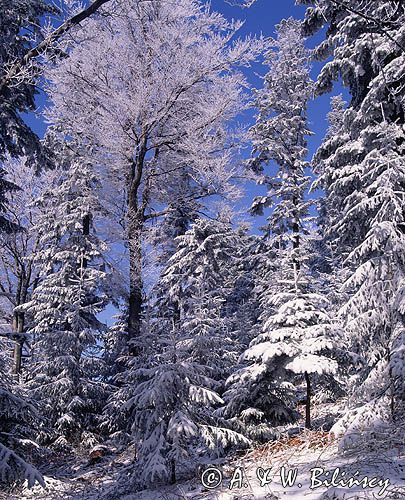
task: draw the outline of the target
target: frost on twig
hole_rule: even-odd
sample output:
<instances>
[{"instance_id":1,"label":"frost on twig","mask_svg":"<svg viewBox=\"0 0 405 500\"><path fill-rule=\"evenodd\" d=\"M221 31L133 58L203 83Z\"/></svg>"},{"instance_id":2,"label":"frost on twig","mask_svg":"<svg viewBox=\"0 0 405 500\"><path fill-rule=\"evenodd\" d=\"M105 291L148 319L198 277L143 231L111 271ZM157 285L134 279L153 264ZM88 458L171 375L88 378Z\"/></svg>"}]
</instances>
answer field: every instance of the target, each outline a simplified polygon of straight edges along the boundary
<instances>
[{"instance_id":1,"label":"frost on twig","mask_svg":"<svg viewBox=\"0 0 405 500\"><path fill-rule=\"evenodd\" d=\"M244 8L248 8L252 6L256 1L257 0L225 0L225 2L233 6L238 6Z\"/></svg>"}]
</instances>

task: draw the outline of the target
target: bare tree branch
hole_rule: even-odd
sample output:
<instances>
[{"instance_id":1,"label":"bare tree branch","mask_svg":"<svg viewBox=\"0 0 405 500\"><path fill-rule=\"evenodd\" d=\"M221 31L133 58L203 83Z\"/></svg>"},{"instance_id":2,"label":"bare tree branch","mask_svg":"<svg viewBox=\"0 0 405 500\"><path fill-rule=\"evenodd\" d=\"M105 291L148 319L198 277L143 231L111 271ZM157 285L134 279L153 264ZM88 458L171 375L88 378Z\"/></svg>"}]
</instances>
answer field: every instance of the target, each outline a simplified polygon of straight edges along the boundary
<instances>
[{"instance_id":1,"label":"bare tree branch","mask_svg":"<svg viewBox=\"0 0 405 500\"><path fill-rule=\"evenodd\" d=\"M66 21L36 46L27 51L27 53L20 60L15 62L0 81L0 95L2 95L5 90L16 75L29 64L29 62L45 52L50 46L73 27L79 24L84 20L88 18L97 11L110 0L95 0L91 5Z\"/></svg>"},{"instance_id":2,"label":"bare tree branch","mask_svg":"<svg viewBox=\"0 0 405 500\"><path fill-rule=\"evenodd\" d=\"M84 20L88 18L100 9L105 4L111 0L94 0L89 7L86 8L66 21L36 46L29 50L27 52L21 59L15 62L0 80L0 95L4 95L4 91L9 86L11 82L18 74L21 71L28 66L29 62L45 52L50 46L73 27L79 24ZM257 0L225 0L226 3L244 8L252 6Z\"/></svg>"},{"instance_id":3,"label":"bare tree branch","mask_svg":"<svg viewBox=\"0 0 405 500\"><path fill-rule=\"evenodd\" d=\"M257 0L225 0L225 2L229 4L229 5L242 7L243 8L248 8L252 6L256 1Z\"/></svg>"}]
</instances>

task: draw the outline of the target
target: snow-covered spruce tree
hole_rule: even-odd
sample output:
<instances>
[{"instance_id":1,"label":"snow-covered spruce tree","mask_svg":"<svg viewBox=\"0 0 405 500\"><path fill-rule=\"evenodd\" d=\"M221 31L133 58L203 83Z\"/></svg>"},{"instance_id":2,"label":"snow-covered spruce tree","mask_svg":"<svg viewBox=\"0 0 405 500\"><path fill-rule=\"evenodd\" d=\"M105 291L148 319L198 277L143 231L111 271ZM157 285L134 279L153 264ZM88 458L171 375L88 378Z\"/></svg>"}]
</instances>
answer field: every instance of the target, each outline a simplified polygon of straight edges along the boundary
<instances>
[{"instance_id":1,"label":"snow-covered spruce tree","mask_svg":"<svg viewBox=\"0 0 405 500\"><path fill-rule=\"evenodd\" d=\"M165 309L164 303L168 300L168 318L177 318L184 333L188 332L190 355L196 361L209 367L212 375L221 385L233 370L238 358L249 343L256 318L252 296L253 287L251 269L247 258L255 239L248 236L244 227L234 228L232 222L232 216L227 208L218 214L216 220L199 218L184 235L176 238L177 250L171 258L158 283L158 291L157 306L160 311Z\"/></svg>"},{"instance_id":2,"label":"snow-covered spruce tree","mask_svg":"<svg viewBox=\"0 0 405 500\"><path fill-rule=\"evenodd\" d=\"M119 304L117 313L113 316L114 322L106 331L103 337L103 359L105 363L105 379L111 386L111 393L103 409L100 426L103 433L109 436L115 446L128 446L131 442L131 436L130 413L126 405L131 394L134 383L130 374L138 368L147 365L147 356L143 351L150 350L151 342L153 345L153 336L143 335L138 340L138 345L142 347L141 354L136 357L131 356L127 339L128 333L127 322L128 314L126 304ZM149 327L145 324L145 331L149 331Z\"/></svg>"},{"instance_id":3,"label":"snow-covered spruce tree","mask_svg":"<svg viewBox=\"0 0 405 500\"><path fill-rule=\"evenodd\" d=\"M265 78L265 87L257 93L256 105L259 111L256 124L252 129L254 159L250 161L250 167L261 176L260 183L268 186L268 195L255 198L252 209L255 213L263 213L264 208L273 207L263 231L269 240L269 253L274 261L274 266L270 266L267 286L261 286L261 332L252 342L241 358L249 364L236 372L229 380L230 388L225 397L230 401L229 405L241 419L280 424L290 421L297 416L293 408L296 391L295 385L298 374L306 380L306 427L311 427L310 407L311 389L311 378L333 374L337 368L336 363L331 357L333 345L330 335L333 328L326 310L328 305L326 298L319 294L308 264L308 255L306 239L310 203L304 199L310 179L305 173L307 152L306 138L309 134L306 115L307 104L312 95L313 87L309 75L309 55L301 35L301 22L289 18L277 26L278 39L269 41L273 47L266 53L266 64L271 67ZM273 175L264 175L264 168L274 162L279 170Z\"/></svg>"},{"instance_id":4,"label":"snow-covered spruce tree","mask_svg":"<svg viewBox=\"0 0 405 500\"><path fill-rule=\"evenodd\" d=\"M18 383L10 374L13 368L10 353L10 345L0 337L0 487L3 489L25 479L26 479L30 488L37 482L44 485L43 479L40 473L24 459L24 455L35 445L32 440L33 428L38 422L38 416L36 410L27 396L23 392ZM12 217L8 218L4 217L5 204L12 192L16 191L15 184L4 178L5 171L0 163L0 236L2 243L0 250L0 258L3 267L2 271L7 273L12 271L7 266L7 256L5 250L6 242L18 237L15 232L21 228L20 221ZM0 323L10 324L10 311L8 307L3 308L3 295L12 300L19 294L14 294L18 289L13 289L12 279L5 280L3 272L0 276Z\"/></svg>"},{"instance_id":5,"label":"snow-covered spruce tree","mask_svg":"<svg viewBox=\"0 0 405 500\"><path fill-rule=\"evenodd\" d=\"M17 185L6 179L6 170L1 162L1 156L0 159L0 230L2 234L7 233L9 234L18 231L20 228L11 221L8 213L8 209L7 202L8 194L16 191L19 189Z\"/></svg>"},{"instance_id":6,"label":"snow-covered spruce tree","mask_svg":"<svg viewBox=\"0 0 405 500\"><path fill-rule=\"evenodd\" d=\"M322 173L321 184L326 193L326 208L334 206L328 216L330 223L328 237L335 245L350 276L346 283L349 298L341 311L351 338L351 347L360 357L363 367L359 372L358 383L354 387L350 406L354 410L345 417L343 424L348 440L362 433L361 429L372 427L373 421L399 418L402 412L404 377L404 307L403 303L405 174L404 165L404 108L405 90L403 85L405 54L405 6L399 1L351 2L347 4L323 0L307 10L306 27L308 33L315 33L327 19L329 26L325 40L316 51L319 58L332 56L332 60L325 65L318 79L318 92L329 91L334 81L340 76L352 95L352 101L340 121L339 131L340 139L327 138L316 156Z\"/></svg>"},{"instance_id":7,"label":"snow-covered spruce tree","mask_svg":"<svg viewBox=\"0 0 405 500\"><path fill-rule=\"evenodd\" d=\"M317 222L317 236L313 241L316 246L313 253L315 260L314 264L319 274L319 279L323 284L323 288L333 308L333 316L338 318L340 308L349 298L352 290L344 285L350 275L350 271L344 263L345 259L350 251L350 248L344 246L342 241L338 241L330 230L334 221L341 217L341 206L339 201L328 188L328 184L335 183L339 177L345 178L344 162L350 158L351 150L349 138L351 125L345 112L347 105L341 95L331 97L331 109L328 115L329 126L323 142L316 152L312 161L314 170L317 176L311 187L312 192L322 187L323 193L316 202L318 211ZM352 390L353 381L351 377L357 375L359 356L352 350L351 333L345 328L341 333L340 344L345 346L345 355L339 359L339 367L346 373L342 380L348 393Z\"/></svg>"},{"instance_id":8,"label":"snow-covered spruce tree","mask_svg":"<svg viewBox=\"0 0 405 500\"><path fill-rule=\"evenodd\" d=\"M340 175L345 176L340 166L344 166L344 161L341 153L345 152L347 157L351 154L350 147L346 147L349 141L349 133L350 127L345 126L345 112L347 104L341 95L331 97L330 104L330 111L328 114L328 129L322 144L315 153L313 161L314 166L314 170L318 177L315 180L311 188L312 192L320 187L327 190L327 185L332 183ZM332 194L328 189L324 196L321 196L317 203L318 213L318 218L317 222L319 226L325 242L333 247L335 242L327 235L332 220L336 220L339 215L339 207L335 205L335 201ZM336 250L340 255L344 254L341 248ZM341 163L336 159L341 155Z\"/></svg>"},{"instance_id":9,"label":"snow-covered spruce tree","mask_svg":"<svg viewBox=\"0 0 405 500\"><path fill-rule=\"evenodd\" d=\"M34 397L41 403L51 428L51 439L60 438L59 443L67 441L74 444L90 444L96 438L90 434L96 430L97 419L107 395L107 386L99 380L102 373L99 336L102 329L96 315L102 310L108 300L103 291L103 284L108 276L103 255L106 249L93 230L93 218L97 215L98 201L94 191L97 181L87 163L75 160L66 173L62 171L56 184L36 202L45 210L37 225L42 247L35 257L36 261L42 267L42 279L33 292L31 300L24 308L33 318L33 326L30 331L34 338L34 357L29 386Z\"/></svg>"},{"instance_id":10,"label":"snow-covered spruce tree","mask_svg":"<svg viewBox=\"0 0 405 500\"><path fill-rule=\"evenodd\" d=\"M238 280L243 276L241 257L250 241L243 229L233 229L229 213L223 211L216 220L198 219L185 234L176 238L177 250L170 260L158 284L163 288L163 297L168 296L173 307L177 309L177 315L184 333L188 332L190 337L189 341L190 355L196 361L211 368L217 381L226 377L242 351L240 346L241 338L240 325L235 325L234 316L237 302L242 302L235 295L240 284Z\"/></svg>"},{"instance_id":11,"label":"snow-covered spruce tree","mask_svg":"<svg viewBox=\"0 0 405 500\"><path fill-rule=\"evenodd\" d=\"M35 110L35 87L30 79L18 76L6 84L10 68L17 60L21 59L32 46L34 42L41 39L41 17L48 13L54 12L55 8L43 0L2 0L0 15L0 231L10 232L18 228L11 223L7 213L7 193L15 191L18 187L5 178L6 174L2 162L6 160L6 153L14 157L28 155L32 160L44 163L45 159L42 146L37 136L24 120L21 113Z\"/></svg>"},{"instance_id":12,"label":"snow-covered spruce tree","mask_svg":"<svg viewBox=\"0 0 405 500\"><path fill-rule=\"evenodd\" d=\"M230 23L197 0L181 0L177 2L131 0L127 2L108 2L103 10L114 14L91 19L74 35L77 43L67 39L68 56L47 74L51 82L49 93L52 104L48 117L61 127L66 135L93 146L92 153L103 167L105 182L116 189L116 198L120 197L126 209L125 224L121 236L128 249L129 298L128 303L128 341L136 338L140 330L143 304L143 252L147 227L157 218L193 200L202 201L212 195L229 195L233 190L231 181L235 174L232 160L236 149L231 147L228 122L245 108L243 92L245 77L236 69L250 64L260 51L261 43L252 39L231 41L239 27L240 23Z\"/></svg>"},{"instance_id":13,"label":"snow-covered spruce tree","mask_svg":"<svg viewBox=\"0 0 405 500\"><path fill-rule=\"evenodd\" d=\"M27 478L29 488L37 482L44 485L41 474L23 458L35 444L32 440L33 430L38 422L38 415L36 409L26 395L10 376L12 365L11 357L7 352L11 347L0 337L0 486L2 490Z\"/></svg>"},{"instance_id":14,"label":"snow-covered spruce tree","mask_svg":"<svg viewBox=\"0 0 405 500\"><path fill-rule=\"evenodd\" d=\"M333 377L337 370L336 354L336 343L333 339L336 333L336 328L329 313L331 305L316 280L317 275L309 264L311 244L301 237L300 249L285 248L274 256L273 264L277 266L277 271L274 267L268 274L271 281L260 296L260 308L262 313L259 319L262 331L251 341L250 346L241 357L242 366L228 380L228 390L223 397L228 403L225 415L236 415L235 424L238 429L246 429L250 437L260 440L266 440L272 433L270 426L283 424L293 421L299 416L295 410L298 401L297 386L304 377L306 388L306 427L311 427L310 406L312 392L311 387L335 381ZM300 266L299 273L294 267L295 261Z\"/></svg>"},{"instance_id":15,"label":"snow-covered spruce tree","mask_svg":"<svg viewBox=\"0 0 405 500\"><path fill-rule=\"evenodd\" d=\"M147 333L152 349L148 352L147 363L144 368L137 368L130 371L128 381L132 383L131 396L127 403L137 452L137 462L135 462L132 477L133 483L141 487L161 480L174 482L176 478L176 470L197 466L200 456L207 453L215 457L230 445L247 445L249 441L241 435L220 424L221 420L214 416L214 408L223 402L216 390L218 383L211 378L209 366L198 363L193 358L189 332L183 332L181 326L173 321L170 329L163 334L161 324L157 335ZM164 325L169 327L169 322L163 318Z\"/></svg>"},{"instance_id":16,"label":"snow-covered spruce tree","mask_svg":"<svg viewBox=\"0 0 405 500\"><path fill-rule=\"evenodd\" d=\"M248 346L251 340L256 337L259 313L259 308L258 297L255 290L256 283L260 272L260 267L258 267L258 259L260 243L259 238L255 236L246 236L243 227L240 230L242 237L236 253L236 258L233 265L226 274L224 288L226 292L222 312L225 322L226 330L231 337L233 349L228 348L228 352L232 353L232 365L229 371L234 372L240 355Z\"/></svg>"},{"instance_id":17,"label":"snow-covered spruce tree","mask_svg":"<svg viewBox=\"0 0 405 500\"><path fill-rule=\"evenodd\" d=\"M247 239L243 231L233 230L229 220L210 220L198 219L184 235L176 238L177 248L155 288L155 298L151 308L150 319L145 320L144 355L122 377L126 384L119 392L127 392L125 410L129 410L128 421L131 425L138 459L136 474L142 485L168 479L174 482L176 478L176 469L198 464L198 458L205 449L211 454L220 453L232 445L245 445L249 442L238 433L230 429L226 422L215 414L215 408L224 404L218 393L221 389L221 381L228 373L237 356L237 338L233 338L235 331L227 331L227 319L224 306L229 290L224 287L229 283L229 276L236 267L240 248Z\"/></svg>"},{"instance_id":18,"label":"snow-covered spruce tree","mask_svg":"<svg viewBox=\"0 0 405 500\"><path fill-rule=\"evenodd\" d=\"M350 138L344 146L338 149L324 162L326 170L323 178L326 183L329 175L332 180L327 189L328 196L340 213L339 217L332 215L329 236L337 248L341 247L344 267L349 276L344 285L349 295L348 299L341 309L342 318L346 319L351 348L360 358L361 364L351 402L355 408L365 402L364 423L375 418L380 418L379 411L392 418L401 411L400 404L403 399L403 357L404 327L403 323L404 237L404 209L405 195L404 188L405 172L402 147L398 146L399 130L397 124L370 125L370 129L362 132L360 138ZM331 169L340 162L341 174L336 176ZM370 399L375 401L378 412L373 411ZM356 428L363 419L356 416ZM385 406L378 400L383 397L386 402ZM352 111L348 110L346 119L350 117ZM347 154L349 150L356 152L351 156Z\"/></svg>"},{"instance_id":19,"label":"snow-covered spruce tree","mask_svg":"<svg viewBox=\"0 0 405 500\"><path fill-rule=\"evenodd\" d=\"M0 18L0 159L7 151L13 156L18 156L22 154L32 155L41 151L41 147L37 136L25 122L20 113L35 109L35 87L29 79L24 81L14 80L11 85L3 85L3 81L11 65L17 60L21 59L31 47L35 40L39 41L41 37L41 24L40 20L42 16L55 10L49 3L43 0L3 0L1 5Z\"/></svg>"}]
</instances>

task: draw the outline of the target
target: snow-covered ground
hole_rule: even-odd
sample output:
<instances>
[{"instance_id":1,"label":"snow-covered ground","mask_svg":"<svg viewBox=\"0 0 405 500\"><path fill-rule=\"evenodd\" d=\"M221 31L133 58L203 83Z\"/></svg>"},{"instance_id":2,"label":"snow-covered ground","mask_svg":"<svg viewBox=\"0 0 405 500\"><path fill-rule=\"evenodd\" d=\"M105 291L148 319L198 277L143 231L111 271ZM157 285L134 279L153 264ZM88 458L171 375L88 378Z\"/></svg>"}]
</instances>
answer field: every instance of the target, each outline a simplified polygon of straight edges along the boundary
<instances>
[{"instance_id":1,"label":"snow-covered ground","mask_svg":"<svg viewBox=\"0 0 405 500\"><path fill-rule=\"evenodd\" d=\"M400 448L385 449L383 443L377 451L365 451L363 446L354 451L343 453L338 448L338 442L325 432L307 432L297 436L273 442L236 457L225 466L209 466L199 475L173 486L126 495L120 494L115 486L117 474L129 462L131 453L110 457L98 465L89 466L84 462L80 465L67 464L46 475L47 490L37 487L14 496L7 496L8 500L25 499L88 499L159 500L198 499L221 500L275 499L335 500L374 499L382 498L405 499L405 455ZM364 486L356 484L349 488L348 483L351 477L360 481L366 477ZM290 484L282 484L283 480L288 482L288 474L291 480Z\"/></svg>"}]
</instances>

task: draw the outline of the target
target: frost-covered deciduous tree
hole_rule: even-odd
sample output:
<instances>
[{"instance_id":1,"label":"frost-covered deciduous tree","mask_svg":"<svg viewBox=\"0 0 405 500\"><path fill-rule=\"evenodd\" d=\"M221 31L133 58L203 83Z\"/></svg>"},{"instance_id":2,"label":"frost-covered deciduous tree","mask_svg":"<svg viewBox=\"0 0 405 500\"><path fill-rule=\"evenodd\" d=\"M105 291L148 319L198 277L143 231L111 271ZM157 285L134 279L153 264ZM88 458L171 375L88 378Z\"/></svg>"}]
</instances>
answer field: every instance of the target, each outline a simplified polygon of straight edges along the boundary
<instances>
[{"instance_id":1,"label":"frost-covered deciduous tree","mask_svg":"<svg viewBox=\"0 0 405 500\"><path fill-rule=\"evenodd\" d=\"M3 235L0 245L0 323L6 323L13 327L14 332L21 334L26 332L27 326L25 315L22 311L17 312L17 308L28 301L39 278L39 270L32 259L33 254L39 250L39 236L34 228L41 213L40 209L31 202L47 189L52 181L53 172L43 170L40 175L36 170L36 164L27 157L13 158L8 156L3 165L6 173L6 180L14 185L21 186L21 188L8 193L7 200L10 223L20 229ZM21 367L21 344L17 342L15 352L15 362L14 371L19 374Z\"/></svg>"},{"instance_id":2,"label":"frost-covered deciduous tree","mask_svg":"<svg viewBox=\"0 0 405 500\"><path fill-rule=\"evenodd\" d=\"M256 123L252 130L254 156L249 165L260 177L259 182L267 186L269 194L255 198L252 209L255 213L263 213L265 207L273 207L264 230L275 261L273 269L270 262L267 286L261 286L261 332L251 343L241 359L251 363L237 371L229 380L231 386L228 393L231 407L239 406L240 419L247 417L274 423L281 423L291 420L295 415L292 406L294 402L296 375L302 375L306 384L306 428L311 426L310 408L311 386L311 374L318 376L333 374L337 368L337 363L330 357L334 346L330 335L333 328L327 312L327 300L316 291L308 262L307 239L310 203L305 198L310 179L306 174L306 138L310 133L307 124L306 110L313 91L313 86L309 76L309 55L301 35L301 23L290 18L281 22L277 27L278 38L269 42L274 46L266 55L266 64L271 68L266 76L264 89L257 92L256 104L259 111ZM264 175L264 170L273 161L279 169L273 174ZM266 400L259 400L262 393L266 393Z\"/></svg>"},{"instance_id":3,"label":"frost-covered deciduous tree","mask_svg":"<svg viewBox=\"0 0 405 500\"><path fill-rule=\"evenodd\" d=\"M30 385L32 393L41 404L52 427L51 437L65 439L75 444L93 438L85 431L96 431L96 417L101 411L108 387L99 379L103 372L100 350L100 334L103 328L96 316L109 301L102 288L108 277L104 256L107 248L94 232L93 221L99 206L95 190L96 178L86 162L74 159L67 172L61 171L53 186L35 202L42 207L43 213L36 226L40 238L41 248L34 257L36 264L41 266L41 281L32 293L31 300L22 309L33 316L33 325L30 331L34 338L33 356Z\"/></svg>"},{"instance_id":4,"label":"frost-covered deciduous tree","mask_svg":"<svg viewBox=\"0 0 405 500\"><path fill-rule=\"evenodd\" d=\"M128 339L135 339L140 331L143 299L142 254L145 232L149 222L191 200L202 200L211 195L229 195L235 170L232 164L233 142L229 134L228 122L245 107L243 93L245 77L234 68L249 65L260 51L260 43L252 39L232 41L240 25L228 22L221 16L195 0L182 0L178 2L150 1L132 1L106 3L106 15L98 19L89 20L77 36L77 43L67 48L70 56L47 73L52 83L49 90L52 107L48 115L51 120L61 126L64 133L92 146L92 156L98 158L106 180L122 199L126 209L123 239L128 247L130 287L128 305ZM133 354L138 351L133 344Z\"/></svg>"},{"instance_id":5,"label":"frost-covered deciduous tree","mask_svg":"<svg viewBox=\"0 0 405 500\"><path fill-rule=\"evenodd\" d=\"M390 412L383 412L384 419L390 413L392 419L401 414L403 378L404 310L403 306L405 173L404 168L404 107L405 89L403 85L405 54L403 49L405 10L403 3L398 1L352 2L347 8L337 2L323 0L307 10L306 27L308 33L315 33L326 20L329 25L325 40L315 51L319 58L333 57L326 63L318 79L318 93L330 90L334 81L341 77L353 97L348 108L334 124L334 137L327 137L316 156L321 173L320 182L326 193L325 209L328 213L328 239L334 243L349 276L345 283L348 298L341 311L351 338L352 349L359 354L362 365L351 403L357 413L352 427L349 417L345 423L349 435L356 434L360 426L370 425L381 417L380 411L390 406ZM335 107L342 107L341 103L335 102Z\"/></svg>"}]
</instances>

